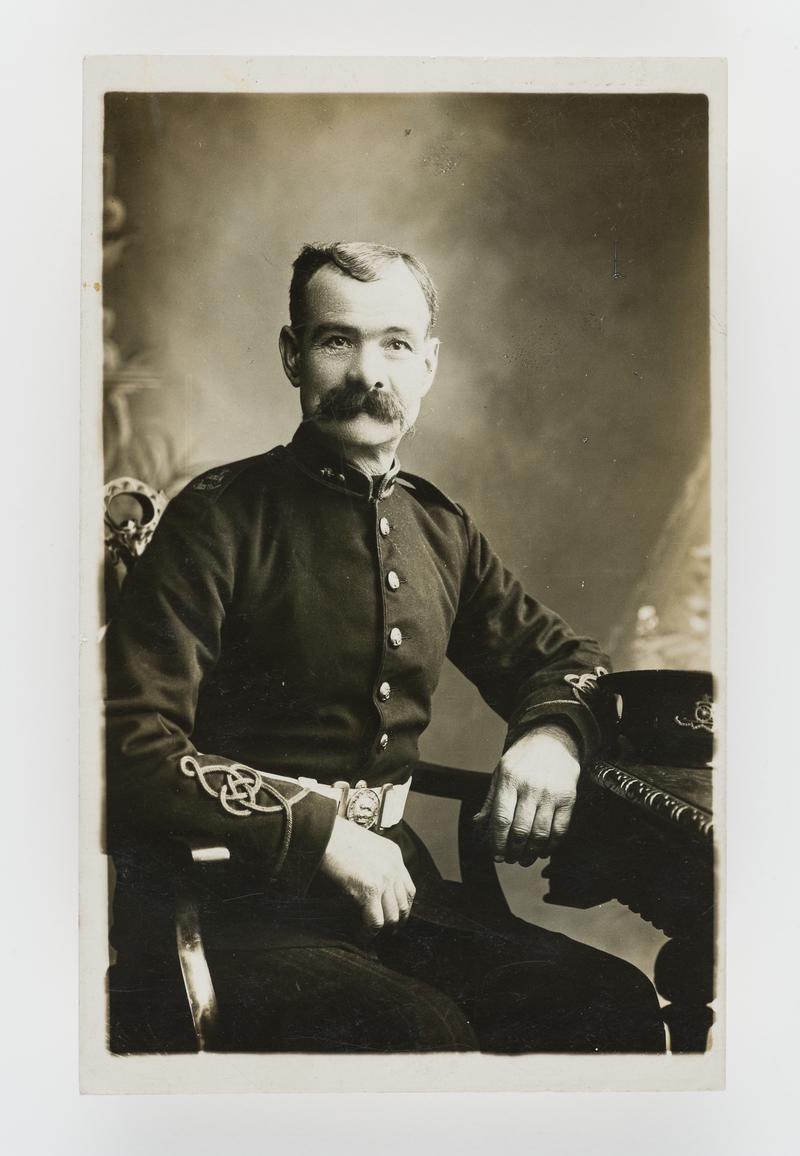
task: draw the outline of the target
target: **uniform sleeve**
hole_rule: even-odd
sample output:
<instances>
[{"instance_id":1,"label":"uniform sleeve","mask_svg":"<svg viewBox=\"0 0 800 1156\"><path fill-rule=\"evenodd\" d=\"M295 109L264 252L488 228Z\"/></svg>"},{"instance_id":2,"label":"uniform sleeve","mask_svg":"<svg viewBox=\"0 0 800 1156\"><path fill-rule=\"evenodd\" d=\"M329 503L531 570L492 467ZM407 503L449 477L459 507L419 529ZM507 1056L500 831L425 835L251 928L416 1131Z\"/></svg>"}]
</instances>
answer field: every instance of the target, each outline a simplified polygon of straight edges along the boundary
<instances>
[{"instance_id":1,"label":"uniform sleeve","mask_svg":"<svg viewBox=\"0 0 800 1156\"><path fill-rule=\"evenodd\" d=\"M448 649L448 657L476 686L485 700L508 724L506 749L536 726L548 720L567 727L579 741L584 762L600 747L608 721L606 708L597 693L597 677L609 669L609 660L593 639L576 635L556 613L526 593L517 579L509 573L468 516L464 515L469 552L458 611Z\"/></svg>"},{"instance_id":2,"label":"uniform sleeve","mask_svg":"<svg viewBox=\"0 0 800 1156\"><path fill-rule=\"evenodd\" d=\"M298 781L269 775L236 762L236 752L198 753L191 740L200 687L218 660L227 608L233 596L239 551L246 540L244 520L208 494L186 490L169 504L148 548L127 579L117 611L106 634L106 746L109 847L133 837L164 838L226 846L233 857L263 865L266 877L285 893L303 894L316 871L332 831L336 808L334 800L304 788Z\"/></svg>"}]
</instances>

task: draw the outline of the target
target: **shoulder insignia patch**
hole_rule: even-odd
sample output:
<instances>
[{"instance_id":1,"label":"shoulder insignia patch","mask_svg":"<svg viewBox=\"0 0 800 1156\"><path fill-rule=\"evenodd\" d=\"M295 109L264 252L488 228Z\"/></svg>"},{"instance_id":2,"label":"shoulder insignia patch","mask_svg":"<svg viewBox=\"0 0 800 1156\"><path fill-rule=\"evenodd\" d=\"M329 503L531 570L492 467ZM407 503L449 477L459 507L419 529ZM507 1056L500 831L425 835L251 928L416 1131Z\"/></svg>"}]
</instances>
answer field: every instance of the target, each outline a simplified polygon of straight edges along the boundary
<instances>
[{"instance_id":1,"label":"shoulder insignia patch","mask_svg":"<svg viewBox=\"0 0 800 1156\"><path fill-rule=\"evenodd\" d=\"M199 491L214 491L220 488L230 473L230 467L223 467L211 471L198 477L191 485L192 490Z\"/></svg>"},{"instance_id":2,"label":"shoulder insignia patch","mask_svg":"<svg viewBox=\"0 0 800 1156\"><path fill-rule=\"evenodd\" d=\"M249 470L267 464L272 468L281 461L282 452L285 447L278 446L268 452L227 464L216 466L197 476L186 488L188 492L204 493L216 499L241 475Z\"/></svg>"}]
</instances>

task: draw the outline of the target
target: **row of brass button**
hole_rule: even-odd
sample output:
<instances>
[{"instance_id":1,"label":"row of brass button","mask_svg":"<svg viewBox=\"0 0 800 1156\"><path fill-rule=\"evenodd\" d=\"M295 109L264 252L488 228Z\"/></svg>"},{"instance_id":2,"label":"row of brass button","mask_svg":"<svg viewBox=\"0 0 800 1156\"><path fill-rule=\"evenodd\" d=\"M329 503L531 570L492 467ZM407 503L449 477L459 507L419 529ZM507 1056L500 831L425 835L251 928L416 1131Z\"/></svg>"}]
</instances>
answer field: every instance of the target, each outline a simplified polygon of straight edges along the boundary
<instances>
[{"instance_id":1,"label":"row of brass button","mask_svg":"<svg viewBox=\"0 0 800 1156\"><path fill-rule=\"evenodd\" d=\"M391 646L395 648L399 647L403 641L402 633L399 628L395 627L389 631L389 641ZM388 588L393 591L398 590L400 586L400 579L397 573L392 570L387 573L386 578ZM385 681L380 684L377 694L379 700L383 702L387 701L391 694L391 688L389 682ZM379 531L383 537L388 537L392 527L385 516L379 520ZM384 732L378 740L379 749L385 750L389 742L389 735Z\"/></svg>"}]
</instances>

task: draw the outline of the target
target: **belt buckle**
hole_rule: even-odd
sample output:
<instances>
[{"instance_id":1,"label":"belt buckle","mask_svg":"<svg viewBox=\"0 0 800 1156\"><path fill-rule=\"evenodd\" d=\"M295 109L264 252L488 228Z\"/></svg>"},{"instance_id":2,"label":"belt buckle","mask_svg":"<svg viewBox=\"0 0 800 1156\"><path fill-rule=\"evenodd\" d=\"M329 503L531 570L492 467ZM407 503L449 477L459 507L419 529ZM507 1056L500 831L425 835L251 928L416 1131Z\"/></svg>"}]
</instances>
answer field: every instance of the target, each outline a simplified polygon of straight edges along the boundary
<instances>
[{"instance_id":1,"label":"belt buckle","mask_svg":"<svg viewBox=\"0 0 800 1156\"><path fill-rule=\"evenodd\" d=\"M376 790L367 786L365 780L360 780L349 792L345 815L347 819L363 827L368 830L377 827L381 808L381 794Z\"/></svg>"}]
</instances>

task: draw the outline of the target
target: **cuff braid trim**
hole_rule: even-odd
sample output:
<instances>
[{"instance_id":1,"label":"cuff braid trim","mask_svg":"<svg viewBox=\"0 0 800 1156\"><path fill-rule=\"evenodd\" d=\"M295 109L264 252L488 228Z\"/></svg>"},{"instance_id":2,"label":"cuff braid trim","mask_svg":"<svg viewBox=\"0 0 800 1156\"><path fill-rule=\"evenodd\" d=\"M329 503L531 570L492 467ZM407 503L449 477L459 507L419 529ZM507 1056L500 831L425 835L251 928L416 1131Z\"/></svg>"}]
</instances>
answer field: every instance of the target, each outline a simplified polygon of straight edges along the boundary
<instances>
[{"instance_id":1,"label":"cuff braid trim","mask_svg":"<svg viewBox=\"0 0 800 1156\"><path fill-rule=\"evenodd\" d=\"M240 763L201 765L195 757L186 755L180 759L180 769L187 777L196 777L205 792L213 798L217 799L227 813L236 817L247 817L253 813L266 814L284 813L284 829L280 847L273 871L276 876L284 864L290 846L293 824L292 807L310 792L301 787L291 799L285 799L260 771ZM276 801L271 805L265 805L256 801L261 790ZM214 775L222 776L223 780L217 789L208 779Z\"/></svg>"}]
</instances>

